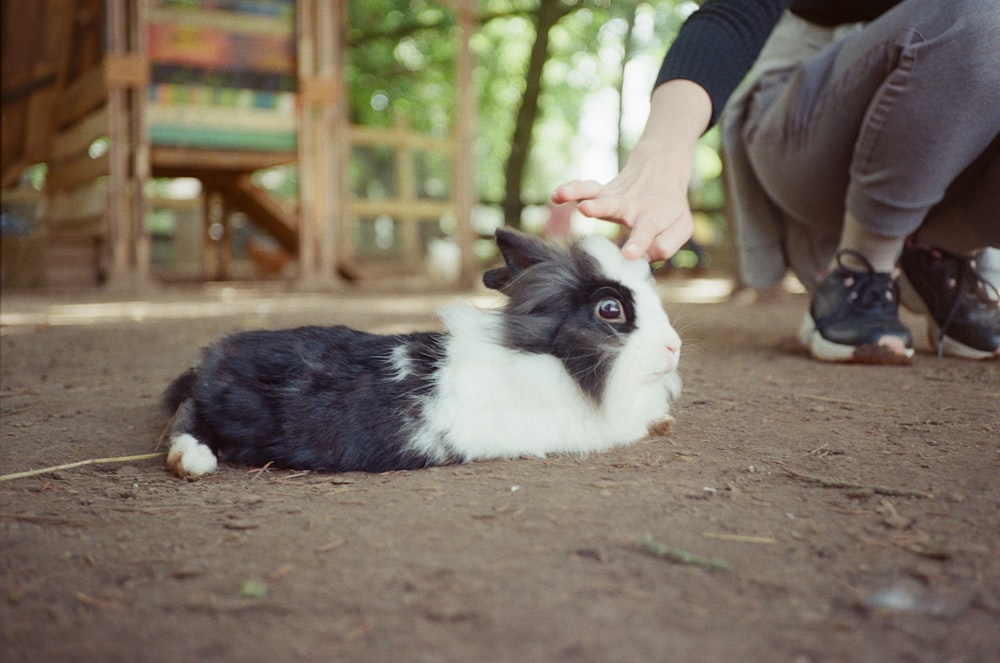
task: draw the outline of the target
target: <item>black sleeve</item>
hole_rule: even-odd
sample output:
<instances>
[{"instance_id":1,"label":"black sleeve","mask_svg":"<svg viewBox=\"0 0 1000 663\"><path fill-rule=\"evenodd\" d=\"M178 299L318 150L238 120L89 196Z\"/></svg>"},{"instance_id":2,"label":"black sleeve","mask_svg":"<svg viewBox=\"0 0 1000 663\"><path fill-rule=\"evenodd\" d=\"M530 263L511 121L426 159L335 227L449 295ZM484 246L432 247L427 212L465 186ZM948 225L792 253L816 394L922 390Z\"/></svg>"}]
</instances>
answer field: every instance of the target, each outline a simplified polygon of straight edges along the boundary
<instances>
[{"instance_id":1,"label":"black sleeve","mask_svg":"<svg viewBox=\"0 0 1000 663\"><path fill-rule=\"evenodd\" d=\"M791 0L708 0L687 19L667 53L656 80L656 86L673 79L693 80L707 90L713 104L711 124L716 122L728 98L752 66L785 8L790 4Z\"/></svg>"}]
</instances>

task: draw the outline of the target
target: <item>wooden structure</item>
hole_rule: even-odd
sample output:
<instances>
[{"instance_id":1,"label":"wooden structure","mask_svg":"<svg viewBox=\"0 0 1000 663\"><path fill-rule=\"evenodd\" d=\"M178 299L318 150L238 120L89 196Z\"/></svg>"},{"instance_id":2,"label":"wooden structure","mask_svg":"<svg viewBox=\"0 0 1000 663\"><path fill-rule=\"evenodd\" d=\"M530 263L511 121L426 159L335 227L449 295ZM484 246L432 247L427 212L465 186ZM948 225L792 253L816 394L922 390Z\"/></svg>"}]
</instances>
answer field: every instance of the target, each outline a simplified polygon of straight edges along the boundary
<instances>
[{"instance_id":1,"label":"wooden structure","mask_svg":"<svg viewBox=\"0 0 1000 663\"><path fill-rule=\"evenodd\" d=\"M264 112L222 109L223 126L183 126L182 105L171 106L172 83L188 57L209 57L215 41L192 45L190 49L170 30L205 18L164 0L3 0L3 122L2 183L5 188L16 182L26 166L46 162L48 170L40 215L45 228L50 267L56 271L59 247L77 257L85 256L86 272L68 279L132 286L150 279L150 239L144 223L146 209L145 184L150 177L196 176L203 184L206 222L219 207L224 228L230 211L241 210L298 260L300 278L309 283L329 282L352 261L347 229L355 215L390 214L411 238L417 217L455 215L465 284L473 279L471 214L473 201L471 146L474 114L469 91L472 65L468 44L474 19L470 0L453 0L448 4L457 13L461 42L456 70L459 105L452 137L436 142L400 128L380 130L349 125L344 79L346 0L276 0L277 14L258 20L236 18L232 30L245 29L253 40L289 39L291 53L263 64L284 78L275 95L293 95L293 102L272 110L273 126L261 121ZM380 201L350 199L346 169L353 145L375 142L399 149L441 149L451 158L453 176L447 201L417 200L411 184L402 183L397 199ZM252 172L286 162L299 164L298 207L289 210L251 183ZM207 278L226 276L227 251L223 250L217 261L206 256ZM275 130L249 141L245 133L263 124Z\"/></svg>"}]
</instances>

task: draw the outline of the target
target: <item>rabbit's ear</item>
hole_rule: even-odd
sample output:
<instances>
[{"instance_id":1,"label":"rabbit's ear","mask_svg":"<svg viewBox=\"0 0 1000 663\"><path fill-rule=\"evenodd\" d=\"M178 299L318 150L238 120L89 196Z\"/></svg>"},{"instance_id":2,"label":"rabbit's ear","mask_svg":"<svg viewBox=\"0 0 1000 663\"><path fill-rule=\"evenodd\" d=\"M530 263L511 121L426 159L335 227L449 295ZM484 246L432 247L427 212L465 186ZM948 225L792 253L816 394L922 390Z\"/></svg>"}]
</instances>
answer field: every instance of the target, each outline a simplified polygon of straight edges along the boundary
<instances>
[{"instance_id":1,"label":"rabbit's ear","mask_svg":"<svg viewBox=\"0 0 1000 663\"><path fill-rule=\"evenodd\" d=\"M483 275L483 283L488 288L497 290L501 290L508 284L511 279L511 272L506 266L485 271Z\"/></svg>"},{"instance_id":2,"label":"rabbit's ear","mask_svg":"<svg viewBox=\"0 0 1000 663\"><path fill-rule=\"evenodd\" d=\"M495 268L484 273L483 282L488 288L497 289L503 289L510 281L527 268L551 258L551 250L542 239L508 228L498 228L495 233L497 243L507 267Z\"/></svg>"}]
</instances>

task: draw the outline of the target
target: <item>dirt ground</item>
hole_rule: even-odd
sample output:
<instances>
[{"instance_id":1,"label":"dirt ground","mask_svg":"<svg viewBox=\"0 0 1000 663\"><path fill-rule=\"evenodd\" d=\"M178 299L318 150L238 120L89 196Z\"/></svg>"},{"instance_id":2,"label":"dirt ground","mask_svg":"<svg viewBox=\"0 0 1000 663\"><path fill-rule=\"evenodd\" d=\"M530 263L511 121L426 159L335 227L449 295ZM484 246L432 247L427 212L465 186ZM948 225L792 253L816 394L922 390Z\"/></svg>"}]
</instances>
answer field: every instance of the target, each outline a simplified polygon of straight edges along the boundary
<instances>
[{"instance_id":1,"label":"dirt ground","mask_svg":"<svg viewBox=\"0 0 1000 663\"><path fill-rule=\"evenodd\" d=\"M966 663L1000 661L1000 364L934 358L924 350L909 367L825 366L809 361L792 339L807 301L801 294L758 303L699 303L697 283L666 281L667 308L686 342L681 363L686 387L670 435L600 455L488 462L378 475L323 475L230 466L194 483L167 474L161 458L90 465L0 482L0 661L189 661L754 661L808 663L910 661ZM217 286L196 290L165 289L144 297L2 295L0 474L154 451L164 423L157 401L165 384L198 357L199 348L223 333L248 328L341 323L381 332L432 328L434 309L454 296L349 292L327 295ZM921 342L923 323L906 316Z\"/></svg>"}]
</instances>

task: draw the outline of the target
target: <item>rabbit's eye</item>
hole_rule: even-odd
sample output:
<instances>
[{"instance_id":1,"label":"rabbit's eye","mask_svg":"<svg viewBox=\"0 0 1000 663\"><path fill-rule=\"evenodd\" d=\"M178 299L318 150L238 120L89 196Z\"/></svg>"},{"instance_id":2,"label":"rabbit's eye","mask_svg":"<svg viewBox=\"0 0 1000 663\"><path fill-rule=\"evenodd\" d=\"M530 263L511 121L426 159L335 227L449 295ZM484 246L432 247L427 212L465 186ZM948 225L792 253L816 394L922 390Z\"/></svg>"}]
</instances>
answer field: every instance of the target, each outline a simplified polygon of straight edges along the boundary
<instances>
[{"instance_id":1,"label":"rabbit's eye","mask_svg":"<svg viewBox=\"0 0 1000 663\"><path fill-rule=\"evenodd\" d=\"M625 314L622 304L618 299L607 297L599 301L595 308L595 314L601 319L608 322L618 323L625 322Z\"/></svg>"}]
</instances>

